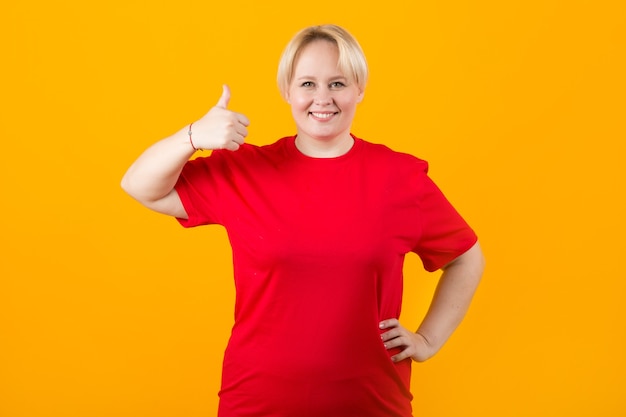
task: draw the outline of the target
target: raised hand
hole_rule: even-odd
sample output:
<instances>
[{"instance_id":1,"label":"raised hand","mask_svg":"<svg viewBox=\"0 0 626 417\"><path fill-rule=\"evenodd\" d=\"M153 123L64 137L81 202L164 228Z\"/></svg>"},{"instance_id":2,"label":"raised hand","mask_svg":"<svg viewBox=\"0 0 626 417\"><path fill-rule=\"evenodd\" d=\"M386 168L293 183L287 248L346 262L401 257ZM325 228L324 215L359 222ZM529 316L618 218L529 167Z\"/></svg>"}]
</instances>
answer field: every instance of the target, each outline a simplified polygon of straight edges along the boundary
<instances>
[{"instance_id":1,"label":"raised hand","mask_svg":"<svg viewBox=\"0 0 626 417\"><path fill-rule=\"evenodd\" d=\"M193 124L192 132L194 145L196 148L209 150L224 149L235 151L244 143L245 138L248 134L247 126L249 126L249 120L242 114L227 109L231 96L229 87L224 84L222 94L217 103L208 113L199 120Z\"/></svg>"}]
</instances>

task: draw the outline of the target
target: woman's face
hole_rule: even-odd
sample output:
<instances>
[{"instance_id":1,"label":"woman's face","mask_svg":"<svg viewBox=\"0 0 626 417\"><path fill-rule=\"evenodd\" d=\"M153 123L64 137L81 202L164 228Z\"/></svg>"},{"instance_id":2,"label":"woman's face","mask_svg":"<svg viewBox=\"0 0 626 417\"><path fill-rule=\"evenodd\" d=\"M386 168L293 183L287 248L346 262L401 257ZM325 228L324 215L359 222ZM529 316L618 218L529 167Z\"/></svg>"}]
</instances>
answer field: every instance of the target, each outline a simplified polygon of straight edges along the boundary
<instances>
[{"instance_id":1,"label":"woman's face","mask_svg":"<svg viewBox=\"0 0 626 417\"><path fill-rule=\"evenodd\" d=\"M293 116L298 129L298 139L303 140L310 140L330 142L350 139L350 131L357 104L362 100L363 94L353 79L347 77L338 68L338 49L333 43L323 40L318 40L309 44L301 51L296 63L292 80L287 93L287 100L291 106Z\"/></svg>"}]
</instances>

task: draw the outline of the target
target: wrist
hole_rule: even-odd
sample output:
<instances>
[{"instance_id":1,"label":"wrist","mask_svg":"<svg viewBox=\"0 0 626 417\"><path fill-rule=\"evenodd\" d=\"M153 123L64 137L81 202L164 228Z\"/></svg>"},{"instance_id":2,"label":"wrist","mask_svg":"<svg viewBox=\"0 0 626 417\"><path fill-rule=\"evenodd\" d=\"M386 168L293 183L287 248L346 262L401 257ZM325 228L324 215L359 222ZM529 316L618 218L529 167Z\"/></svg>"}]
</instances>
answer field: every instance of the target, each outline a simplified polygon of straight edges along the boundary
<instances>
[{"instance_id":1,"label":"wrist","mask_svg":"<svg viewBox=\"0 0 626 417\"><path fill-rule=\"evenodd\" d=\"M193 123L194 122L190 123L187 130L188 140L190 145L194 152L198 151L202 151L205 150L201 148L196 146L194 143L193 138Z\"/></svg>"},{"instance_id":2,"label":"wrist","mask_svg":"<svg viewBox=\"0 0 626 417\"><path fill-rule=\"evenodd\" d=\"M415 332L415 334L420 348L418 348L416 353L413 357L414 360L418 362L423 362L431 358L437 353L438 349L434 346L429 337L419 330Z\"/></svg>"}]
</instances>

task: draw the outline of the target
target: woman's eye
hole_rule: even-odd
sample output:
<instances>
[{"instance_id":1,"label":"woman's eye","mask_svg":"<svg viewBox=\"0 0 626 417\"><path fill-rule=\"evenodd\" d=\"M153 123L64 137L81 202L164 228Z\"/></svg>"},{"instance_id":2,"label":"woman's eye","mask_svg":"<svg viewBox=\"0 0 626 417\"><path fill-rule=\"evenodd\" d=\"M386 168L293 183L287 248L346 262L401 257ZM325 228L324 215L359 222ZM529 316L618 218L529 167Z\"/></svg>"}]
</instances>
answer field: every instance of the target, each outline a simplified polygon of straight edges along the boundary
<instances>
[{"instance_id":1,"label":"woman's eye","mask_svg":"<svg viewBox=\"0 0 626 417\"><path fill-rule=\"evenodd\" d=\"M345 86L345 84L341 82L337 81L330 84L330 87L333 88L341 88Z\"/></svg>"},{"instance_id":2,"label":"woman's eye","mask_svg":"<svg viewBox=\"0 0 626 417\"><path fill-rule=\"evenodd\" d=\"M306 81L301 84L302 87L312 87L313 85L313 83L309 81Z\"/></svg>"}]
</instances>

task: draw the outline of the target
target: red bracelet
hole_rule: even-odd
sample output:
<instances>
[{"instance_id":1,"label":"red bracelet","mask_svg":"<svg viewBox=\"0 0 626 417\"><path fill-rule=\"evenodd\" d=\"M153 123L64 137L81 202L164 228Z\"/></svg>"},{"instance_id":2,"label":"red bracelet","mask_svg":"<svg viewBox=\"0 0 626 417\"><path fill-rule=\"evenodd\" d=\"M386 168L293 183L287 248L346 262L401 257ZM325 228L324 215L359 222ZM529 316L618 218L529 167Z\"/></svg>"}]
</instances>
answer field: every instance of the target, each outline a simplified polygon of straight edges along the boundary
<instances>
[{"instance_id":1,"label":"red bracelet","mask_svg":"<svg viewBox=\"0 0 626 417\"><path fill-rule=\"evenodd\" d=\"M192 122L189 126L188 134L189 136L189 141L194 151L199 151L200 149L195 147L193 142L192 139L192 127L193 123Z\"/></svg>"}]
</instances>

